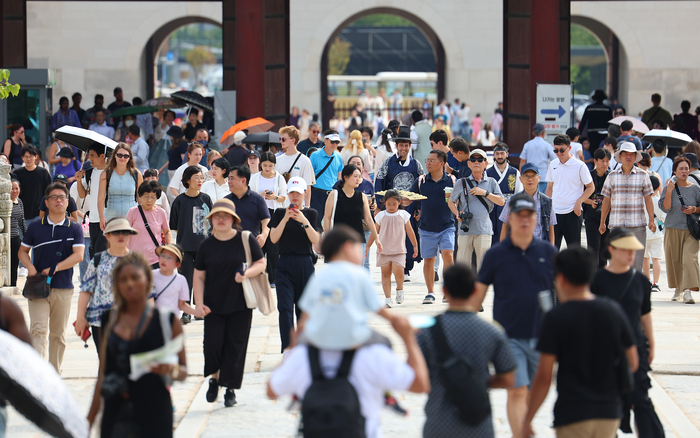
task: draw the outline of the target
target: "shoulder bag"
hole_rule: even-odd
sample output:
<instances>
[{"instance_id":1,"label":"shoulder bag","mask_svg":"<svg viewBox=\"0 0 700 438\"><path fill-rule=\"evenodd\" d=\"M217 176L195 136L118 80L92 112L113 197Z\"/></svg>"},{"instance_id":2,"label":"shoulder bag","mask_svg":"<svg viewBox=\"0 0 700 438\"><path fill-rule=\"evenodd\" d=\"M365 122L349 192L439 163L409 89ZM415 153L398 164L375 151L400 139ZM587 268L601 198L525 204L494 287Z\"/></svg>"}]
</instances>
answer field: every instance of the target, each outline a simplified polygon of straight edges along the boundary
<instances>
[{"instance_id":1,"label":"shoulder bag","mask_svg":"<svg viewBox=\"0 0 700 438\"><path fill-rule=\"evenodd\" d=\"M462 178L465 192L465 196L468 200L468 190L466 190L467 183L470 189L475 187L472 183L470 179L466 178ZM489 209L488 205L484 199L483 200L483 196L477 195L475 195L479 200L488 212L492 211Z\"/></svg>"},{"instance_id":2,"label":"shoulder bag","mask_svg":"<svg viewBox=\"0 0 700 438\"><path fill-rule=\"evenodd\" d=\"M327 169L334 160L335 156L336 155L332 155L328 162L319 173L315 174L315 179L317 180Z\"/></svg>"},{"instance_id":3,"label":"shoulder bag","mask_svg":"<svg viewBox=\"0 0 700 438\"><path fill-rule=\"evenodd\" d=\"M693 238L700 241L700 216L694 213L686 216L687 226L690 233ZM677 185L676 184L675 190L683 208L687 207L686 206L682 196Z\"/></svg>"},{"instance_id":4,"label":"shoulder bag","mask_svg":"<svg viewBox=\"0 0 700 438\"><path fill-rule=\"evenodd\" d=\"M273 312L276 306L268 278L267 272L263 272L252 278L245 278L242 284L246 304L249 309L253 309L257 307L263 315L268 315ZM249 267L253 264L251 256L249 241L250 231L242 231L242 240L246 257L246 261Z\"/></svg>"},{"instance_id":5,"label":"shoulder bag","mask_svg":"<svg viewBox=\"0 0 700 438\"><path fill-rule=\"evenodd\" d=\"M40 271L38 271L35 275L27 276L22 295L26 298L31 300L36 299L44 299L49 298L51 286L51 280L54 275L56 270L56 266L52 266L48 275ZM67 239L62 239L62 242L60 251L62 254L65 250Z\"/></svg>"},{"instance_id":6,"label":"shoulder bag","mask_svg":"<svg viewBox=\"0 0 700 438\"><path fill-rule=\"evenodd\" d=\"M291 176L290 174L294 167L297 162L302 154L299 152L296 158L291 166L287 172L282 173L282 175L284 178L286 182L288 182Z\"/></svg>"},{"instance_id":7,"label":"shoulder bag","mask_svg":"<svg viewBox=\"0 0 700 438\"><path fill-rule=\"evenodd\" d=\"M141 205L139 205L138 208L140 214L144 223L146 229L153 242L156 247L157 248L162 245L157 241L148 223L144 212Z\"/></svg>"}]
</instances>

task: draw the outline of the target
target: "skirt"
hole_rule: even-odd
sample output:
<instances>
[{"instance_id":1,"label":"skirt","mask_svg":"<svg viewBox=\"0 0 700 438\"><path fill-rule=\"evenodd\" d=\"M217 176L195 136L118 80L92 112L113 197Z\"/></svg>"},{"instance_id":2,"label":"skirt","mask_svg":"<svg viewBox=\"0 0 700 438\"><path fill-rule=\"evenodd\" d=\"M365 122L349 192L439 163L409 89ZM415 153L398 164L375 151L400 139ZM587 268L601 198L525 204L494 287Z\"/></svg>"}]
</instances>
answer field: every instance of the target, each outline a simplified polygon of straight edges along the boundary
<instances>
[{"instance_id":1,"label":"skirt","mask_svg":"<svg viewBox=\"0 0 700 438\"><path fill-rule=\"evenodd\" d=\"M392 263L405 269L406 259L406 253L394 254L383 254L381 253L377 255L377 259L376 266L381 267L386 266Z\"/></svg>"}]
</instances>

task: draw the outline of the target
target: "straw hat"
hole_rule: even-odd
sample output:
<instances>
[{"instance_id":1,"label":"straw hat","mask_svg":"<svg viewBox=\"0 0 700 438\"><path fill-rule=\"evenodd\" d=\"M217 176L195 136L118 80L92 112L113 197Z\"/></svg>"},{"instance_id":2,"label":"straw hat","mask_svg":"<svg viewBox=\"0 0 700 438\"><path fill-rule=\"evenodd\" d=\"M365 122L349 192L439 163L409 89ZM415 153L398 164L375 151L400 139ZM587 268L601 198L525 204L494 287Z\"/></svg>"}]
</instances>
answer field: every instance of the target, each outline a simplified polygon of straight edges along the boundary
<instances>
[{"instance_id":1,"label":"straw hat","mask_svg":"<svg viewBox=\"0 0 700 438\"><path fill-rule=\"evenodd\" d=\"M180 263L182 262L183 256L182 252L181 251L176 245L172 244L167 244L169 245L165 245L157 247L155 251L156 255L160 256L161 253L166 250L174 254L177 258Z\"/></svg>"},{"instance_id":2,"label":"straw hat","mask_svg":"<svg viewBox=\"0 0 700 438\"><path fill-rule=\"evenodd\" d=\"M138 234L138 231L130 226L129 220L122 218L116 218L109 221L106 225L104 232L104 234L107 234L118 231L127 231L134 235Z\"/></svg>"},{"instance_id":3,"label":"straw hat","mask_svg":"<svg viewBox=\"0 0 700 438\"><path fill-rule=\"evenodd\" d=\"M221 199L214 204L212 209L206 218L209 219L216 213L221 212L227 213L233 216L234 220L234 224L242 222L240 218L236 213L236 209L235 205L231 200L227 199Z\"/></svg>"}]
</instances>

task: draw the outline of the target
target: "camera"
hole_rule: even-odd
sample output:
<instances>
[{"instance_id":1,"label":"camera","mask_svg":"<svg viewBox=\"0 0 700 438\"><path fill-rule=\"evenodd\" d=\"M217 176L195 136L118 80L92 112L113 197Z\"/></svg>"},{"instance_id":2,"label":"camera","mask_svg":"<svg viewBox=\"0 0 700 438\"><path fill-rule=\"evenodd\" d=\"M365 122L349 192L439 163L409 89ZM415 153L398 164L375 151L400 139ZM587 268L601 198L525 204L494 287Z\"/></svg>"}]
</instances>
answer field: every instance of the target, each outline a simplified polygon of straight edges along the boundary
<instances>
[{"instance_id":1,"label":"camera","mask_svg":"<svg viewBox=\"0 0 700 438\"><path fill-rule=\"evenodd\" d=\"M459 216L462 220L460 224L460 229L465 232L469 232L469 228L471 219L473 218L473 214L470 212L468 212L462 211Z\"/></svg>"},{"instance_id":2,"label":"camera","mask_svg":"<svg viewBox=\"0 0 700 438\"><path fill-rule=\"evenodd\" d=\"M129 393L128 383L126 377L115 373L111 373L106 375L102 383L101 394L105 399L112 399L118 396L122 396Z\"/></svg>"}]
</instances>

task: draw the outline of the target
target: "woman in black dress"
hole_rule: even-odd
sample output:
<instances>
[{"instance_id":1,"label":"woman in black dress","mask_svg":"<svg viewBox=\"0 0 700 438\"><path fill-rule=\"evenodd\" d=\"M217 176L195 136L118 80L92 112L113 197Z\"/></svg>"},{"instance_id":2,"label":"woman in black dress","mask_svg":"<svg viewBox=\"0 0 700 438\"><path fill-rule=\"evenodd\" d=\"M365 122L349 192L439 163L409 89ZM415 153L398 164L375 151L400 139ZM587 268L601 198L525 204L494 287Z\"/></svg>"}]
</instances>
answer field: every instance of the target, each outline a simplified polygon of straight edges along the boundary
<instances>
[{"instance_id":1,"label":"woman in black dress","mask_svg":"<svg viewBox=\"0 0 700 438\"><path fill-rule=\"evenodd\" d=\"M101 436L114 438L127 436L139 438L173 437L173 413L170 394L167 388L173 380L183 381L187 377L184 346L178 354L178 364L153 364L148 372L135 381L129 379L131 368L129 359L130 355L154 350L165 345L167 332L174 338L184 333L176 315L151 307L147 301L153 287L153 279L150 266L145 258L137 252L120 258L113 270L113 286L116 306L111 311L104 314L102 326L106 327L100 353L102 359L92 405L87 419L92 427L104 397L104 409L101 427Z\"/></svg>"},{"instance_id":2,"label":"woman in black dress","mask_svg":"<svg viewBox=\"0 0 700 438\"><path fill-rule=\"evenodd\" d=\"M242 285L243 279L255 277L265 271L266 265L262 251L255 237L252 233L242 231L239 225L240 219L236 213L234 203L227 199L221 199L215 203L208 217L214 229L212 235L202 242L196 255L193 282L193 290L197 317L204 317L204 376L211 376L206 397L211 404L217 400L219 386L227 387L224 398L225 407L232 407L236 402L234 389L241 389L247 347L252 319L252 310L247 308ZM247 234L252 264L246 267L246 256L242 238Z\"/></svg>"}]
</instances>

